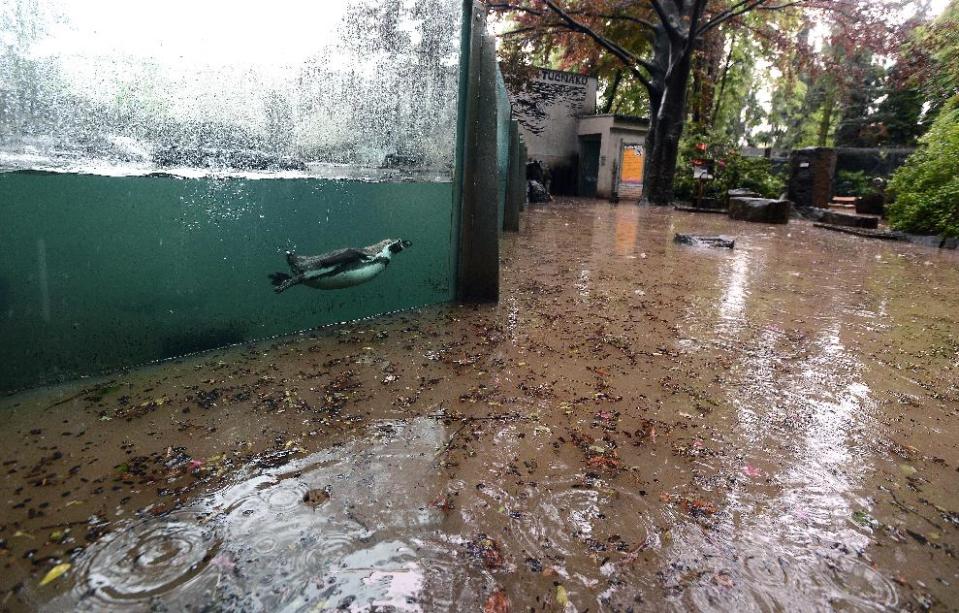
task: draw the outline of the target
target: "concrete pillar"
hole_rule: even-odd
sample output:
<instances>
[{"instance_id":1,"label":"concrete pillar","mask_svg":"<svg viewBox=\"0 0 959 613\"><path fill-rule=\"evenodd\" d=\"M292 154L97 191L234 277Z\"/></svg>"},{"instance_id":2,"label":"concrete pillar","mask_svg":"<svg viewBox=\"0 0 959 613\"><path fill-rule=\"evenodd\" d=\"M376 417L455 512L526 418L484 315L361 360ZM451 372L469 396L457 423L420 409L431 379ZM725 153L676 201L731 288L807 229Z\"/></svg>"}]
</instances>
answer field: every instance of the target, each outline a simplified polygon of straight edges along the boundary
<instances>
[{"instance_id":1,"label":"concrete pillar","mask_svg":"<svg viewBox=\"0 0 959 613\"><path fill-rule=\"evenodd\" d=\"M520 174L522 186L522 197L520 200L520 210L521 212L526 210L528 202L528 197L526 173L526 166L529 160L527 144L520 136L520 164L522 169Z\"/></svg>"},{"instance_id":2,"label":"concrete pillar","mask_svg":"<svg viewBox=\"0 0 959 613\"><path fill-rule=\"evenodd\" d=\"M524 179L525 165L521 159L521 155L518 122L511 119L509 129L509 161L507 195L504 217L503 230L515 232L519 230L519 218L521 203L525 196L526 183Z\"/></svg>"},{"instance_id":3,"label":"concrete pillar","mask_svg":"<svg viewBox=\"0 0 959 613\"><path fill-rule=\"evenodd\" d=\"M837 156L835 150L830 148L807 148L792 151L790 163L791 168L788 189L788 197L798 208L815 207L827 207L832 197L832 188Z\"/></svg>"},{"instance_id":4,"label":"concrete pillar","mask_svg":"<svg viewBox=\"0 0 959 613\"><path fill-rule=\"evenodd\" d=\"M460 202L460 215L457 274L457 299L462 302L496 302L499 296L499 228L497 142L497 64L495 58L495 42L486 30L486 11L480 3L474 1L470 23L469 62L465 101L461 110L465 115L464 131L462 141L462 192Z\"/></svg>"}]
</instances>

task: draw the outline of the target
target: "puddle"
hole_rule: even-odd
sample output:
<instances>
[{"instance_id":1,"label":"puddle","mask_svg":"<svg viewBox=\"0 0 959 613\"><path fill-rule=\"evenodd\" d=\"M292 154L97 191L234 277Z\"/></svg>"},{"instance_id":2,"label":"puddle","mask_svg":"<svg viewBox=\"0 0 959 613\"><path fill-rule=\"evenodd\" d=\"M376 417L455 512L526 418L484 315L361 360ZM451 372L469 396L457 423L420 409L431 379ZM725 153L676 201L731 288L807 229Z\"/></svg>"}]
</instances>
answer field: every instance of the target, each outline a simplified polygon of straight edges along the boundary
<instances>
[{"instance_id":1,"label":"puddle","mask_svg":"<svg viewBox=\"0 0 959 613\"><path fill-rule=\"evenodd\" d=\"M504 296L498 306L434 308L124 375L115 393L83 393L83 384L5 398L3 520L0 524L0 608L59 610L472 610L510 600L511 610L850 611L946 609L959 599L959 493L955 490L959 421L959 258L910 245L881 243L820 231L802 222L774 228L632 205L560 201L530 210L522 234L505 239ZM671 243L676 232L737 237L734 250L685 249ZM60 580L39 587L45 573L64 560L74 565Z\"/></svg>"},{"instance_id":2,"label":"puddle","mask_svg":"<svg viewBox=\"0 0 959 613\"><path fill-rule=\"evenodd\" d=\"M370 427L365 437L266 471L249 468L236 477L236 482L163 517L114 525L112 533L87 549L77 560L73 591L49 603L47 610L119 610L162 603L168 610L203 609L213 605L235 609L288 611L337 608L360 611L382 606L399 611L420 611L428 573L453 562L437 548L428 546L421 539L442 522L442 513L430 505L442 486L433 477L436 451L444 442L445 429L438 420L422 418L406 422L382 421ZM329 491L329 497L315 506L303 499L313 490Z\"/></svg>"}]
</instances>

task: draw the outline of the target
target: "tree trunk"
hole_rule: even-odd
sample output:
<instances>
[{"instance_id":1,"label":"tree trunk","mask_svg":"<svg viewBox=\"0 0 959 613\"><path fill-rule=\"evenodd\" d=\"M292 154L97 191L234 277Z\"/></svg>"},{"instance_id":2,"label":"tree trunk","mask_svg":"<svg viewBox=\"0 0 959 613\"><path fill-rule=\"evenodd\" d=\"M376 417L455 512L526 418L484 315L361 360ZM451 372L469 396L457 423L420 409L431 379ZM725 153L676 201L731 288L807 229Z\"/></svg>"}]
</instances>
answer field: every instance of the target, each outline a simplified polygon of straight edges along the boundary
<instances>
[{"instance_id":1,"label":"tree trunk","mask_svg":"<svg viewBox=\"0 0 959 613\"><path fill-rule=\"evenodd\" d=\"M817 141L817 146L821 147L825 147L827 142L829 132L832 122L832 117L835 106L835 96L831 88L826 93L826 98L823 103L822 114L822 119L820 123Z\"/></svg>"},{"instance_id":2,"label":"tree trunk","mask_svg":"<svg viewBox=\"0 0 959 613\"><path fill-rule=\"evenodd\" d=\"M732 59L735 48L736 40L736 34L734 31L730 43L730 47L723 69L718 92L710 121L710 126L714 127L719 115L725 91L728 74L732 65Z\"/></svg>"},{"instance_id":3,"label":"tree trunk","mask_svg":"<svg viewBox=\"0 0 959 613\"><path fill-rule=\"evenodd\" d=\"M649 134L652 138L652 147L647 149L648 154L644 182L645 198L651 203L659 205L669 205L673 198L673 188L680 143L685 120L687 87L691 65L689 55L687 54L673 69L666 82L661 101L655 112L656 119L651 122Z\"/></svg>"},{"instance_id":4,"label":"tree trunk","mask_svg":"<svg viewBox=\"0 0 959 613\"><path fill-rule=\"evenodd\" d=\"M614 101L623 76L622 70L617 70L614 76L614 79L608 91L602 113L606 114L610 113L613 107Z\"/></svg>"}]
</instances>

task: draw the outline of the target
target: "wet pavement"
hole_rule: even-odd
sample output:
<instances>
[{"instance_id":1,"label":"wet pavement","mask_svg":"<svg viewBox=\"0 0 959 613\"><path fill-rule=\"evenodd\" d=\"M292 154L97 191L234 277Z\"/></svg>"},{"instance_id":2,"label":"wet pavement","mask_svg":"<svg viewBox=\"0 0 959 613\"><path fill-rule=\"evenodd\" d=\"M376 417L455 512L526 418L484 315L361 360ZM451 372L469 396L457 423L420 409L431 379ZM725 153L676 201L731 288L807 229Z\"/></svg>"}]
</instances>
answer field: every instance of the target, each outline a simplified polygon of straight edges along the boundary
<instances>
[{"instance_id":1,"label":"wet pavement","mask_svg":"<svg viewBox=\"0 0 959 613\"><path fill-rule=\"evenodd\" d=\"M503 297L498 305L433 307L286 339L215 352L115 376L0 398L5 423L0 430L0 608L12 610L522 610L957 610L959 595L959 255L831 233L804 222L772 227L662 209L573 200L530 209L520 235L504 237ZM673 244L676 232L735 237L733 250Z\"/></svg>"}]
</instances>

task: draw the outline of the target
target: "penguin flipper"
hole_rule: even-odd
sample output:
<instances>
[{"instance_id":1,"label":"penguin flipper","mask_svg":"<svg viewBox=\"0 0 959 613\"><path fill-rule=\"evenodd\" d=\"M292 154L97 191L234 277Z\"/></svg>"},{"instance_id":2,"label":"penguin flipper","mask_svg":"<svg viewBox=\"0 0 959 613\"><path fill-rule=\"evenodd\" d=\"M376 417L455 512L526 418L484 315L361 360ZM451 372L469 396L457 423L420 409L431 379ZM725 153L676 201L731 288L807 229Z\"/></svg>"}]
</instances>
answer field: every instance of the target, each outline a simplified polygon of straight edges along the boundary
<instances>
[{"instance_id":1,"label":"penguin flipper","mask_svg":"<svg viewBox=\"0 0 959 613\"><path fill-rule=\"evenodd\" d=\"M302 276L292 277L285 273L277 272L279 273L273 273L269 275L272 284L276 293L281 293L290 287L297 284L302 280Z\"/></svg>"}]
</instances>

